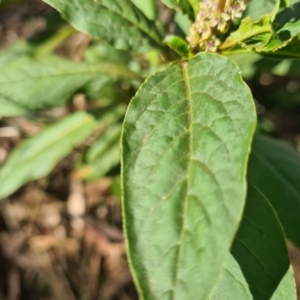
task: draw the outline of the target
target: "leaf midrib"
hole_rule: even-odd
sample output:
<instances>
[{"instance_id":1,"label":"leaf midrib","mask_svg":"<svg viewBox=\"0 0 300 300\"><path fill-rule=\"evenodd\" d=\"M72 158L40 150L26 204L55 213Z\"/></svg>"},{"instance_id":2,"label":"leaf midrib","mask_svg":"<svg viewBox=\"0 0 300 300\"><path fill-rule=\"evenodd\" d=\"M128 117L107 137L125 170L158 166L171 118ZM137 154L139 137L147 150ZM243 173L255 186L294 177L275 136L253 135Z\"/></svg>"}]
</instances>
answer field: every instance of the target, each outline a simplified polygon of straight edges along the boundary
<instances>
[{"instance_id":1,"label":"leaf midrib","mask_svg":"<svg viewBox=\"0 0 300 300\"><path fill-rule=\"evenodd\" d=\"M150 37L159 45L163 45L160 42L160 40L155 38L152 34L151 30L148 31L148 32L143 29L143 28L139 26L139 22L135 23L135 22L126 18L126 14L125 16L118 13L118 12L111 10L108 8L101 2L100 5L101 5L108 10L112 11L114 13L120 17L126 20L130 23L132 24L141 30L142 32ZM144 18L146 18L142 12L142 11L139 10L132 2L128 3L128 0L127 2L129 7L131 10L130 4L134 5L141 15L143 15ZM156 29L155 26L154 29Z\"/></svg>"},{"instance_id":2,"label":"leaf midrib","mask_svg":"<svg viewBox=\"0 0 300 300\"><path fill-rule=\"evenodd\" d=\"M111 76L111 77L116 76L125 76L126 73L129 75L128 78L140 78L138 75L130 71L126 72L125 69L124 72L108 72L108 75L106 71L110 69L106 69L101 71L99 70L87 70L75 72L68 72L62 73L50 74L43 76L34 76L27 78L22 78L22 79L0 82L0 85L11 84L15 83L28 81L40 79L55 77L64 76L70 76L83 75L88 74L86 75L92 74L90 75L99 74L103 74Z\"/></svg>"},{"instance_id":3,"label":"leaf midrib","mask_svg":"<svg viewBox=\"0 0 300 300\"><path fill-rule=\"evenodd\" d=\"M191 162L192 142L192 135L193 137L192 128L192 119L193 121L192 112L192 108L191 89L189 81L188 66L188 62L184 62L181 64L181 68L183 75L183 80L185 87L187 97L186 98L188 105L187 115L189 124L188 125L189 138L188 147L188 154L187 156L188 160L187 164L186 181L187 181L186 188L186 195L184 201L183 213L182 218L182 226L179 241L179 246L176 262L174 286L172 290L172 294L171 299L174 300L176 295L175 293L175 289L178 282L178 275L179 267L182 251L182 241L184 237L185 229L185 223L186 209L187 211L189 197L188 197L190 182L189 178Z\"/></svg>"}]
</instances>

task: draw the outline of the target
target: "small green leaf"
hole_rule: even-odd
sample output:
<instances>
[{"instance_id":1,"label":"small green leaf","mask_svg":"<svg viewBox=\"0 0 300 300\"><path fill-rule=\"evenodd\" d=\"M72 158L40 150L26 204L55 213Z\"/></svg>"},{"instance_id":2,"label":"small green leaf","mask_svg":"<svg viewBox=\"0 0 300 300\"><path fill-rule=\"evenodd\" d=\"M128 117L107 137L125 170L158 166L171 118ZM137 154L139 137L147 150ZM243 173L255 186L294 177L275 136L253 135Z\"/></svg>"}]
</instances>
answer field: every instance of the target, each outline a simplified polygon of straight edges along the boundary
<instances>
[{"instance_id":1,"label":"small green leaf","mask_svg":"<svg viewBox=\"0 0 300 300\"><path fill-rule=\"evenodd\" d=\"M220 50L224 50L234 48L239 48L254 49L258 51L268 44L273 34L273 30L270 18L268 15L264 15L256 22L252 21L249 17L243 19L238 29L230 34L230 36L223 42L219 48Z\"/></svg>"},{"instance_id":2,"label":"small green leaf","mask_svg":"<svg viewBox=\"0 0 300 300\"><path fill-rule=\"evenodd\" d=\"M193 53L192 53L186 40L174 35L168 35L164 40L165 43L173 50L183 58L186 59L192 58L193 57Z\"/></svg>"},{"instance_id":3,"label":"small green leaf","mask_svg":"<svg viewBox=\"0 0 300 300\"><path fill-rule=\"evenodd\" d=\"M100 85L105 86L110 83L114 79L127 77L128 78L137 78L137 75L130 71L125 66L113 64L106 62L94 64L77 63L54 56L44 58L39 60L28 57L24 57L20 59L15 63L9 64L8 66L1 68L0 79L0 101L1 107L0 116L5 116L14 115L25 111L45 109L66 104L74 93L87 85L93 81L97 80Z\"/></svg>"},{"instance_id":4,"label":"small green leaf","mask_svg":"<svg viewBox=\"0 0 300 300\"><path fill-rule=\"evenodd\" d=\"M185 34L186 35L188 35L190 28L192 24L191 20L189 19L187 15L183 14L181 11L177 11L175 14L174 20L179 27Z\"/></svg>"},{"instance_id":5,"label":"small green leaf","mask_svg":"<svg viewBox=\"0 0 300 300\"><path fill-rule=\"evenodd\" d=\"M250 292L248 284L238 264L232 255L228 254L227 260L223 268L220 279L216 285L213 289L210 295L207 300L221 300L219 299L226 300L252 300L253 298Z\"/></svg>"},{"instance_id":6,"label":"small green leaf","mask_svg":"<svg viewBox=\"0 0 300 300\"><path fill-rule=\"evenodd\" d=\"M256 136L254 140L249 163L248 176L249 180L265 195L275 210L284 229L287 238L300 247L300 220L299 216L300 208L300 157L296 150L290 145L285 142L274 140L261 136Z\"/></svg>"},{"instance_id":7,"label":"small green leaf","mask_svg":"<svg viewBox=\"0 0 300 300\"><path fill-rule=\"evenodd\" d=\"M293 59L299 59L300 57L300 38L297 36L284 47L280 48L276 51L272 52L268 52L267 55L268 56L272 58L276 58L281 60L284 59L292 58Z\"/></svg>"},{"instance_id":8,"label":"small green leaf","mask_svg":"<svg viewBox=\"0 0 300 300\"><path fill-rule=\"evenodd\" d=\"M149 50L150 44L162 47L161 37L153 22L146 18L144 14L129 0L91 0L87 1L77 0L43 0L47 3L52 6L65 16L66 19L78 30L89 34L93 37L104 41L112 45L117 49L133 51L144 51Z\"/></svg>"},{"instance_id":9,"label":"small green leaf","mask_svg":"<svg viewBox=\"0 0 300 300\"><path fill-rule=\"evenodd\" d=\"M89 136L96 126L96 122L92 116L84 112L80 112L72 115L50 126L34 137L26 140L14 149L4 164L0 169L0 199L7 197L27 182L41 178L50 173L56 164L76 146Z\"/></svg>"},{"instance_id":10,"label":"small green leaf","mask_svg":"<svg viewBox=\"0 0 300 300\"><path fill-rule=\"evenodd\" d=\"M189 0L189 2L194 11L194 15L196 16L198 14L200 6L199 5L199 0Z\"/></svg>"},{"instance_id":11,"label":"small green leaf","mask_svg":"<svg viewBox=\"0 0 300 300\"><path fill-rule=\"evenodd\" d=\"M281 227L273 209L263 194L254 186L249 182L248 189L247 200L243 218L233 244L231 252L239 264L248 283L254 300L269 300L289 268L290 264L285 239Z\"/></svg>"},{"instance_id":12,"label":"small green leaf","mask_svg":"<svg viewBox=\"0 0 300 300\"><path fill-rule=\"evenodd\" d=\"M261 49L262 52L273 52L279 49L284 47L300 34L300 21L298 21L294 23L287 23L281 28L276 32L271 40L266 46ZM300 41L297 42L300 44Z\"/></svg>"},{"instance_id":13,"label":"small green leaf","mask_svg":"<svg viewBox=\"0 0 300 300\"><path fill-rule=\"evenodd\" d=\"M194 19L194 15L193 8L190 3L195 1L193 0L161 0L165 5L169 7L178 11L181 11L186 14L192 19Z\"/></svg>"},{"instance_id":14,"label":"small green leaf","mask_svg":"<svg viewBox=\"0 0 300 300\"><path fill-rule=\"evenodd\" d=\"M256 121L256 116L252 98L249 90L240 77L238 68L227 58L214 54L200 53L187 62L173 64L164 71L151 76L144 84L130 103L125 119L122 138L122 170L124 227L128 246L128 254L133 274L141 299L197 299L202 300L207 298L221 271L242 214L246 194L245 171L251 141Z\"/></svg>"}]
</instances>

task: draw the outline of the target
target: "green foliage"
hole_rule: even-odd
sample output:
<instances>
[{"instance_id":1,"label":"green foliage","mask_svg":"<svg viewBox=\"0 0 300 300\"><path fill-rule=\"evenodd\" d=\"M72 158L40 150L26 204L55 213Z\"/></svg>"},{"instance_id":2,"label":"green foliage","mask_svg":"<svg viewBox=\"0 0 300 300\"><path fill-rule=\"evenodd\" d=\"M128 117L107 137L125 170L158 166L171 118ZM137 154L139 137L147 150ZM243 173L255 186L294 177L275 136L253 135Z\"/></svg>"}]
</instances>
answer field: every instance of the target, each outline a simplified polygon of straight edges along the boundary
<instances>
[{"instance_id":1,"label":"green foliage","mask_svg":"<svg viewBox=\"0 0 300 300\"><path fill-rule=\"evenodd\" d=\"M0 169L0 199L6 199L26 183L47 176L59 162L77 146L81 147L73 166L84 180L96 180L105 176L113 176L114 194L122 197L124 229L129 263L140 298L146 300L184 299L209 300L251 300L296 300L294 279L286 247L285 236L300 249L300 161L298 153L292 146L257 133L252 142L257 120L252 94L240 75L255 81L263 72L299 75L299 63L282 61L287 58L300 58L300 34L299 1L273 0L253 0L245 10L235 11L241 18L219 14L213 10L218 22L214 25L206 21L212 16L199 14L199 0L151 0L97 0L93 1L71 0L44 0L61 14L76 29L90 35L91 40L78 63L59 55L58 46L77 31L69 26L64 26L51 36L39 42L22 42L12 45L0 52L0 121L5 123L17 117L28 118L42 122L44 129L38 134L24 140L14 148ZM61 118L50 117L53 109L63 106L70 114ZM78 93L84 94L85 107L76 108L74 96ZM258 121L257 131L264 127L262 116ZM211 40L201 40L204 30ZM193 43L194 37L207 45ZM122 191L120 188L120 159Z\"/></svg>"},{"instance_id":2,"label":"green foliage","mask_svg":"<svg viewBox=\"0 0 300 300\"><path fill-rule=\"evenodd\" d=\"M193 0L162 0L163 3L169 7L173 9L175 9L184 13L188 15L192 18L193 14L194 16L193 9L195 6L195 1Z\"/></svg>"},{"instance_id":3,"label":"green foliage","mask_svg":"<svg viewBox=\"0 0 300 300\"><path fill-rule=\"evenodd\" d=\"M300 225L300 220L298 214L300 207L300 161L299 154L287 143L270 139L262 136L257 136L254 141L252 153L249 164L248 178L265 195L276 211L286 234L288 238L300 247L300 238L298 229Z\"/></svg>"},{"instance_id":4,"label":"green foliage","mask_svg":"<svg viewBox=\"0 0 300 300\"><path fill-rule=\"evenodd\" d=\"M91 134L95 128L96 123L93 117L84 112L74 114L47 128L36 136L21 143L12 153L0 171L0 198L7 197L25 183L46 176L61 159L72 150L72 148L78 145Z\"/></svg>"},{"instance_id":5,"label":"green foliage","mask_svg":"<svg viewBox=\"0 0 300 300\"><path fill-rule=\"evenodd\" d=\"M208 300L217 300L222 299L226 300L237 299L251 300L253 298L250 292L248 284L238 264L235 260L232 255L229 254L226 261L222 271L221 276L218 282L207 299Z\"/></svg>"},{"instance_id":6,"label":"green foliage","mask_svg":"<svg viewBox=\"0 0 300 300\"><path fill-rule=\"evenodd\" d=\"M250 181L248 188L247 202L245 208L242 221L239 230L236 235L231 251L233 255L239 264L248 283L254 299L270 299L279 284L289 268L289 259L284 238L283 232L273 209L265 197Z\"/></svg>"},{"instance_id":7,"label":"green foliage","mask_svg":"<svg viewBox=\"0 0 300 300\"><path fill-rule=\"evenodd\" d=\"M0 80L1 91L0 92L0 103L3 108L0 112L0 116L6 116L19 114L28 111L45 109L66 104L74 93L83 89L93 81L97 81L99 88L106 86L113 80L120 78L137 78L139 76L120 65L116 65L108 62L104 62L97 64L75 63L58 57L52 56L41 59L36 59L26 56L17 61L13 61L13 63L4 65L1 69Z\"/></svg>"},{"instance_id":8,"label":"green foliage","mask_svg":"<svg viewBox=\"0 0 300 300\"><path fill-rule=\"evenodd\" d=\"M204 299L208 294L221 270L224 260L242 212L246 190L245 183L245 167L256 119L251 94L239 77L237 68L227 58L202 53L185 63L172 65L163 72L149 78L139 91L129 106L125 121L122 141L123 145L123 173L125 229L128 237L129 254L142 298L147 299L161 299L168 297L180 299L184 297ZM152 235L156 228L161 228L154 237ZM205 272L205 277L198 277L200 272ZM199 292L198 286L202 287Z\"/></svg>"},{"instance_id":9,"label":"green foliage","mask_svg":"<svg viewBox=\"0 0 300 300\"><path fill-rule=\"evenodd\" d=\"M186 59L192 58L193 56L192 52L191 51L187 42L181 38L177 36L172 35L168 35L165 39L164 42L173 50L183 58Z\"/></svg>"},{"instance_id":10,"label":"green foliage","mask_svg":"<svg viewBox=\"0 0 300 300\"><path fill-rule=\"evenodd\" d=\"M152 22L147 19L142 12L138 10L130 0L102 0L82 2L81 0L45 0L45 2L51 5L64 15L67 20L78 30L88 33L92 36L108 43L119 49L125 50L144 51L149 48L150 44L161 45L161 37L158 31Z\"/></svg>"}]
</instances>

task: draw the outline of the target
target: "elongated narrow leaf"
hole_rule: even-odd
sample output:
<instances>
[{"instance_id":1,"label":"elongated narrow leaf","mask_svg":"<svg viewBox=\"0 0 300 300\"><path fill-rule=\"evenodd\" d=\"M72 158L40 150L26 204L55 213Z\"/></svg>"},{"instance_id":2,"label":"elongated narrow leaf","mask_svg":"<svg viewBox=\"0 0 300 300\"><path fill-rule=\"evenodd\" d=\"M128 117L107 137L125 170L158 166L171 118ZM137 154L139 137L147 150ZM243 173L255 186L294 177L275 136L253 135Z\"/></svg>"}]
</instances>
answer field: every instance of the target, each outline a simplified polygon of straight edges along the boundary
<instances>
[{"instance_id":1,"label":"elongated narrow leaf","mask_svg":"<svg viewBox=\"0 0 300 300\"><path fill-rule=\"evenodd\" d=\"M83 112L74 114L47 128L35 137L26 140L13 150L8 159L0 169L0 199L5 198L15 191L25 183L46 176L61 159L65 156L76 146L81 143L84 139L88 137L97 124L92 116Z\"/></svg>"},{"instance_id":2,"label":"elongated narrow leaf","mask_svg":"<svg viewBox=\"0 0 300 300\"><path fill-rule=\"evenodd\" d=\"M104 41L112 45L117 49L135 51L143 51L149 49L150 44L161 46L161 39L160 35L156 29L154 23L147 19L143 13L135 7L133 3L129 0L99 0L95 1L91 0L87 1L77 0L43 0L47 3L52 6L65 16L68 21L78 30L89 34L94 37Z\"/></svg>"},{"instance_id":3,"label":"elongated narrow leaf","mask_svg":"<svg viewBox=\"0 0 300 300\"><path fill-rule=\"evenodd\" d=\"M272 300L284 300L282 299L296 300L297 298L296 288L295 283L294 275L292 267L290 267L282 280L274 293L271 299Z\"/></svg>"},{"instance_id":4,"label":"elongated narrow leaf","mask_svg":"<svg viewBox=\"0 0 300 300\"><path fill-rule=\"evenodd\" d=\"M236 300L240 299L245 300L252 300L253 298L250 292L248 284L244 277L240 267L232 255L229 254L226 262L223 268L220 280L213 289L211 294L208 298L208 300Z\"/></svg>"},{"instance_id":5,"label":"elongated narrow leaf","mask_svg":"<svg viewBox=\"0 0 300 300\"><path fill-rule=\"evenodd\" d=\"M201 53L189 61L181 64L173 64L164 71L149 78L139 91L129 106L125 120L122 140L123 146L123 185L124 193L123 206L129 258L141 299L206 299L221 270L242 213L246 189L245 178L245 167L256 119L251 94L240 77L238 68L227 58L211 54Z\"/></svg>"},{"instance_id":6,"label":"elongated narrow leaf","mask_svg":"<svg viewBox=\"0 0 300 300\"><path fill-rule=\"evenodd\" d=\"M2 104L0 110L0 116L6 116L11 115L11 105L19 109L20 113L25 111L46 109L51 107L64 105L76 91L83 88L92 81L97 80L100 85L105 86L113 80L122 77L134 78L136 76L125 67L105 62L96 64L75 63L55 56L37 60L27 57L22 58L17 63L1 68L0 77L0 104Z\"/></svg>"},{"instance_id":7,"label":"elongated narrow leaf","mask_svg":"<svg viewBox=\"0 0 300 300\"><path fill-rule=\"evenodd\" d=\"M273 209L263 194L254 186L250 183L248 187L247 201L242 221L234 242L231 252L239 264L248 283L254 300L269 300L288 270L290 265L286 244L282 229Z\"/></svg>"},{"instance_id":8,"label":"elongated narrow leaf","mask_svg":"<svg viewBox=\"0 0 300 300\"><path fill-rule=\"evenodd\" d=\"M120 145L121 125L117 124L110 128L99 138L97 142L95 142L87 152L86 157L86 163L90 168L90 172L88 176L89 179L94 179L99 178L106 174L111 168L119 164L120 160Z\"/></svg>"},{"instance_id":9,"label":"elongated narrow leaf","mask_svg":"<svg viewBox=\"0 0 300 300\"><path fill-rule=\"evenodd\" d=\"M256 136L253 143L253 148L249 163L248 178L266 197L274 208L284 229L286 236L300 248L300 220L299 216L300 208L300 159L299 155L293 147L285 142L273 140L262 136Z\"/></svg>"}]
</instances>

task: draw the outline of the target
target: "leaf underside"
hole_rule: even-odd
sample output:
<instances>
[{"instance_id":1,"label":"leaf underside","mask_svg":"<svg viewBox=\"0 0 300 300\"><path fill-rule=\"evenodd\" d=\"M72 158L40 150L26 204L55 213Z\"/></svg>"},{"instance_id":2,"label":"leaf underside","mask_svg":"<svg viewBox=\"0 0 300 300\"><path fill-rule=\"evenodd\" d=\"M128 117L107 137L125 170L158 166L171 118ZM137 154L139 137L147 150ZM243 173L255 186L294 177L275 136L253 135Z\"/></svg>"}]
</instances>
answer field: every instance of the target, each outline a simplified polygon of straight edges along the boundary
<instances>
[{"instance_id":1,"label":"leaf underside","mask_svg":"<svg viewBox=\"0 0 300 300\"><path fill-rule=\"evenodd\" d=\"M237 299L248 300L252 300L253 298L251 294L246 280L241 270L239 265L231 254L229 254L225 264L223 268L221 276L217 284L212 291L211 295L209 296L207 300L233 300Z\"/></svg>"},{"instance_id":2,"label":"leaf underside","mask_svg":"<svg viewBox=\"0 0 300 300\"><path fill-rule=\"evenodd\" d=\"M123 145L122 170L124 196L123 200L124 226L128 244L128 252L133 274L141 299L206 299L220 273L242 213L246 191L245 168L256 119L251 93L241 79L237 68L228 58L206 53L201 53L186 63L171 65L164 71L149 78L139 91L129 106L124 123L122 141Z\"/></svg>"}]
</instances>

